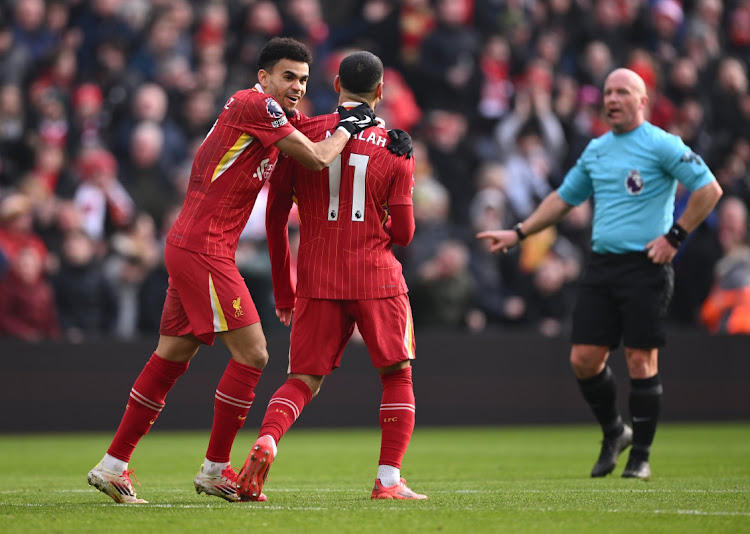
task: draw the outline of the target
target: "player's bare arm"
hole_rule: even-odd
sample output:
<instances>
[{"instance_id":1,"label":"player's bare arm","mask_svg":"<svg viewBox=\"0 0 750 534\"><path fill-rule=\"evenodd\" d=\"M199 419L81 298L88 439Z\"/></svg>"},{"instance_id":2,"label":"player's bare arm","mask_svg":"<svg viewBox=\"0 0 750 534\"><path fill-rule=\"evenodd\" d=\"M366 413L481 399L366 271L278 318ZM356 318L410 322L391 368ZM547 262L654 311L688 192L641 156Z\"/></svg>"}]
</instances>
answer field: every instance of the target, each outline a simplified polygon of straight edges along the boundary
<instances>
[{"instance_id":1,"label":"player's bare arm","mask_svg":"<svg viewBox=\"0 0 750 534\"><path fill-rule=\"evenodd\" d=\"M686 209L678 219L675 225L683 235L678 236L678 240L672 242L664 235L660 236L649 242L646 246L649 258L655 263L667 263L672 261L678 250L681 241L705 219L717 204L723 193L718 182L713 181L691 193Z\"/></svg>"},{"instance_id":2,"label":"player's bare arm","mask_svg":"<svg viewBox=\"0 0 750 534\"><path fill-rule=\"evenodd\" d=\"M573 207L562 200L555 190L548 195L531 215L513 229L484 231L476 234L476 238L489 240L490 251L494 253L500 251L506 252L510 248L518 244L522 238L542 230L556 223L564 217Z\"/></svg>"},{"instance_id":3,"label":"player's bare arm","mask_svg":"<svg viewBox=\"0 0 750 534\"><path fill-rule=\"evenodd\" d=\"M330 137L316 143L311 142L304 134L296 131L274 143L279 149L296 160L305 167L311 170L321 170L329 165L341 152L351 136L375 124L375 116L373 110L365 104L348 110L339 107L340 119L338 127Z\"/></svg>"}]
</instances>

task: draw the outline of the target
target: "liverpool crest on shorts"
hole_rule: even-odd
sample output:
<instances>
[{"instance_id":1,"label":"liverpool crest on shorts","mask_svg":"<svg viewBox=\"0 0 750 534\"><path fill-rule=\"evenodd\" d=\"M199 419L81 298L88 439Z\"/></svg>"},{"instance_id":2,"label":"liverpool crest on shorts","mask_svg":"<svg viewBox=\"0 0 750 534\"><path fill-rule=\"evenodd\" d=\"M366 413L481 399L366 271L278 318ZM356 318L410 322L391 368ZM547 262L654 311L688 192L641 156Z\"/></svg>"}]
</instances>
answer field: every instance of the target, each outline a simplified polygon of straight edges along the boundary
<instances>
[{"instance_id":1,"label":"liverpool crest on shorts","mask_svg":"<svg viewBox=\"0 0 750 534\"><path fill-rule=\"evenodd\" d=\"M637 169L635 170L631 170L628 174L625 181L625 186L628 192L632 195L637 195L642 192L644 187L644 183L640 173Z\"/></svg>"},{"instance_id":2,"label":"liverpool crest on shorts","mask_svg":"<svg viewBox=\"0 0 750 534\"><path fill-rule=\"evenodd\" d=\"M237 299L232 301L232 304L234 309L234 313L235 317L239 317L244 315L241 304L241 297L238 296Z\"/></svg>"}]
</instances>

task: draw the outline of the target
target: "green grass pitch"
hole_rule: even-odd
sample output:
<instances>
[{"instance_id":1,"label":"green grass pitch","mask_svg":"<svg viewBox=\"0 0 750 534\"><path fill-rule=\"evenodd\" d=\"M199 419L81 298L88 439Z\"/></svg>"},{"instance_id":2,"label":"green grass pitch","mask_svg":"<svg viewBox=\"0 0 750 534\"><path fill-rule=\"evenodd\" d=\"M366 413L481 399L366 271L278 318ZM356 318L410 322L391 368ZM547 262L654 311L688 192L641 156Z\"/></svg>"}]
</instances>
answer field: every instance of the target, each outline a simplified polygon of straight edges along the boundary
<instances>
[{"instance_id":1,"label":"green grass pitch","mask_svg":"<svg viewBox=\"0 0 750 534\"><path fill-rule=\"evenodd\" d=\"M623 479L619 476L627 458L623 455L614 474L601 480L587 477L598 451L600 435L594 426L557 426L450 428L417 428L401 472L414 490L430 495L427 501L370 501L369 496L378 460L379 436L378 429L293 429L283 440L266 486L268 503L232 503L195 493L192 481L204 455L208 432L172 432L156 429L142 441L131 462L142 485L135 488L150 504L138 506L118 505L86 484L86 474L106 450L112 434L66 434L0 435L0 533L154 532L331 533L517 533L750 533L750 423L729 424L662 424L652 451L652 481ZM240 467L255 436L248 428L239 435L233 451L233 464Z\"/></svg>"}]
</instances>

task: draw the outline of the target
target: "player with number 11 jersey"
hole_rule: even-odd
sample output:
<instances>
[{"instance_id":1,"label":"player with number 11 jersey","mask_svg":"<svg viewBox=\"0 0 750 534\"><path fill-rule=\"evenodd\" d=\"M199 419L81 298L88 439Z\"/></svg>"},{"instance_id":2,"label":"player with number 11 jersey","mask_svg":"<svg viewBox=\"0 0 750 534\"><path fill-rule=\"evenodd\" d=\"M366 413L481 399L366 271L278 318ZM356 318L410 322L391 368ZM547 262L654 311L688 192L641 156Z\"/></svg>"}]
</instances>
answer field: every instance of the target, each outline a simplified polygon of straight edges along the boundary
<instances>
[{"instance_id":1,"label":"player with number 11 jersey","mask_svg":"<svg viewBox=\"0 0 750 534\"><path fill-rule=\"evenodd\" d=\"M396 156L385 149L390 137L381 121L377 126L353 136L340 155L322 172L309 171L291 159L282 156L270 183L267 213L267 228L272 265L288 267L288 241L283 236L292 202L297 202L300 226L300 246L297 263L298 277L296 296L309 298L342 300L377 299L406 293L408 289L403 277L401 265L392 252L390 209L408 208L407 220L397 220L394 225L412 225L409 232L413 233L412 203L414 159ZM338 115L334 113L300 121L294 125L314 142L328 136L338 122ZM273 279L277 308L294 308L295 292L288 272L278 272L275 268Z\"/></svg>"}]
</instances>

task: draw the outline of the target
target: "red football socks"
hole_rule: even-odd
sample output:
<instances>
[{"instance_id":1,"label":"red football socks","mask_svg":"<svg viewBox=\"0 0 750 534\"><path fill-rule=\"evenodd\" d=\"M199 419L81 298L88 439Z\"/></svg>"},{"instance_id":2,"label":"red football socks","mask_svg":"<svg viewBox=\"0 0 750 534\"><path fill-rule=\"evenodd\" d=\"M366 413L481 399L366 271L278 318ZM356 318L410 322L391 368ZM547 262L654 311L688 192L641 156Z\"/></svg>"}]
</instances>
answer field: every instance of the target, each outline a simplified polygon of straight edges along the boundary
<instances>
[{"instance_id":1,"label":"red football socks","mask_svg":"<svg viewBox=\"0 0 750 534\"><path fill-rule=\"evenodd\" d=\"M258 435L271 435L277 444L301 413L304 408L312 399L312 393L309 387L301 380L292 378L287 380L274 394L270 401Z\"/></svg>"},{"instance_id":2,"label":"red football socks","mask_svg":"<svg viewBox=\"0 0 750 534\"><path fill-rule=\"evenodd\" d=\"M415 399L413 391L412 374L411 366L403 369L381 376L383 387L382 399L379 413L381 430L381 448L379 465L389 465L400 469L402 460L411 438L415 422Z\"/></svg>"},{"instance_id":3,"label":"red football socks","mask_svg":"<svg viewBox=\"0 0 750 534\"><path fill-rule=\"evenodd\" d=\"M216 389L214 405L214 415L211 433L206 458L212 462L223 463L229 462L231 450L236 435L243 426L255 395L254 390L261 375L261 370L251 366L240 363L231 358Z\"/></svg>"},{"instance_id":4,"label":"red football socks","mask_svg":"<svg viewBox=\"0 0 750 534\"><path fill-rule=\"evenodd\" d=\"M107 452L112 456L125 462L129 462L131 456L141 437L146 434L157 418L164 406L166 396L177 380L188 368L188 363L175 362L163 359L154 352L136 380L131 390L127 406L117 431Z\"/></svg>"}]
</instances>

